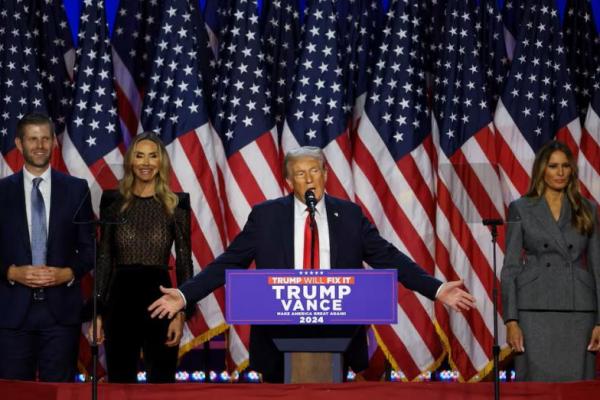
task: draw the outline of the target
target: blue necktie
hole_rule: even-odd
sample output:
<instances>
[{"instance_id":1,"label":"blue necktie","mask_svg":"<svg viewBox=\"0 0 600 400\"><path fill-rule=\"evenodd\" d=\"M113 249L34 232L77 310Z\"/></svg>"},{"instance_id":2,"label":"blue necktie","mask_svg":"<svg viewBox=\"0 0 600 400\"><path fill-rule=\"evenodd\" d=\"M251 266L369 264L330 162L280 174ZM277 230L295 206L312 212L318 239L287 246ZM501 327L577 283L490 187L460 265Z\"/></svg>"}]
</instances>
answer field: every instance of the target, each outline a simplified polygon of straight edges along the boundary
<instances>
[{"instance_id":1,"label":"blue necktie","mask_svg":"<svg viewBox=\"0 0 600 400\"><path fill-rule=\"evenodd\" d=\"M32 260L32 265L46 265L47 236L46 219L46 211L43 197L39 188L42 178L38 177L33 179L33 185L31 193L31 238Z\"/></svg>"}]
</instances>

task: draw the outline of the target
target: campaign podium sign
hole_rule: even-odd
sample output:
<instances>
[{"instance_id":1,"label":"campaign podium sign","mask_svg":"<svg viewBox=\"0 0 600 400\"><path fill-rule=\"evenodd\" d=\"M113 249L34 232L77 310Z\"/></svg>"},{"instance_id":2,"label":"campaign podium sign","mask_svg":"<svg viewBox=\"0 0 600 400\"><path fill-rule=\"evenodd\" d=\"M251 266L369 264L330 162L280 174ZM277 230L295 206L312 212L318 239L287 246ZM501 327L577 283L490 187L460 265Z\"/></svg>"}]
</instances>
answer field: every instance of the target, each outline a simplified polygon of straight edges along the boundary
<instances>
[{"instance_id":1,"label":"campaign podium sign","mask_svg":"<svg viewBox=\"0 0 600 400\"><path fill-rule=\"evenodd\" d=\"M364 325L377 324L392 324L397 322L397 270L344 269L324 270L261 269L257 270L226 270L226 321L231 324L269 325L262 328L261 333L269 336L279 351L284 352L284 383L343 382L343 355L356 335L364 335Z\"/></svg>"}]
</instances>

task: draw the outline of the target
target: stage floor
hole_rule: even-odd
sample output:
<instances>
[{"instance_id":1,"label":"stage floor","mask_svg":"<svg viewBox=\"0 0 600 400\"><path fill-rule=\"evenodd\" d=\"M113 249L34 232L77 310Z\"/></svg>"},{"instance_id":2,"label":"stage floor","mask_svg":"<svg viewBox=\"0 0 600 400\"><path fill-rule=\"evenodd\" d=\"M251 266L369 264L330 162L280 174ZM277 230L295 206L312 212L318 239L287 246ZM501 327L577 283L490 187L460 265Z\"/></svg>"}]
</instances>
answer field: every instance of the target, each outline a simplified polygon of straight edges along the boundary
<instances>
[{"instance_id":1,"label":"stage floor","mask_svg":"<svg viewBox=\"0 0 600 400\"><path fill-rule=\"evenodd\" d=\"M352 383L324 385L320 384L292 385L257 384L226 384L184 383L161 385L141 384L135 385L113 384L99 384L98 400L244 400L263 399L343 400L366 399L370 400L393 399L440 400L493 399L493 383L474 383L470 384L452 383L386 383L359 382ZM586 400L600 398L600 380L587 382L557 383L507 383L501 385L501 399L555 400ZM36 383L0 380L0 400L76 400L91 399L91 385L79 383L67 384Z\"/></svg>"}]
</instances>

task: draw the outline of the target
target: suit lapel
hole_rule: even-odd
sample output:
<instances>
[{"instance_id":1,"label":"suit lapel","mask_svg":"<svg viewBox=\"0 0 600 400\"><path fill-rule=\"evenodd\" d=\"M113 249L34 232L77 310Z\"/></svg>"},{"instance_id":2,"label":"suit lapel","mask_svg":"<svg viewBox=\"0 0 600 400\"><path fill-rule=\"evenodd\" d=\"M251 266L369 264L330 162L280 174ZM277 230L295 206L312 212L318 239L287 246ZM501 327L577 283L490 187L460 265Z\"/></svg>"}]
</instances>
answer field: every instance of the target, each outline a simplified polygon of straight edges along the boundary
<instances>
[{"instance_id":1,"label":"suit lapel","mask_svg":"<svg viewBox=\"0 0 600 400\"><path fill-rule=\"evenodd\" d=\"M340 214L338 209L335 204L328 195L325 195L325 202L327 217L329 232L330 260L330 268L337 268L337 255L339 247L336 239L343 235L336 234L340 231L340 217L339 219Z\"/></svg>"},{"instance_id":2,"label":"suit lapel","mask_svg":"<svg viewBox=\"0 0 600 400\"><path fill-rule=\"evenodd\" d=\"M543 197L540 197L537 201L532 204L533 214L535 218L541 226L541 231L552 237L565 257L570 258L566 243L559 225L562 219L566 217L565 212L564 201L561 208L561 215L558 222L554 220L554 218L547 203Z\"/></svg>"},{"instance_id":3,"label":"suit lapel","mask_svg":"<svg viewBox=\"0 0 600 400\"><path fill-rule=\"evenodd\" d=\"M26 207L25 201L26 202L24 190L24 179L23 172L22 170L15 175L14 184L14 192L15 206L14 210L17 221L16 228L21 231L17 233L17 237L23 238L26 248L30 250L31 245L30 241Z\"/></svg>"},{"instance_id":4,"label":"suit lapel","mask_svg":"<svg viewBox=\"0 0 600 400\"><path fill-rule=\"evenodd\" d=\"M67 189L63 187L60 177L54 170L51 170L51 182L50 205L49 211L50 210L48 231L47 248L49 251L54 235L53 233L57 231L57 227L55 225L58 219L56 214L59 212L60 208L59 199L58 200L59 195L58 194ZM48 250L48 254L50 253Z\"/></svg>"},{"instance_id":5,"label":"suit lapel","mask_svg":"<svg viewBox=\"0 0 600 400\"><path fill-rule=\"evenodd\" d=\"M283 198L284 205L282 219L283 217L283 222L280 226L282 230L281 235L284 254L285 266L288 268L294 269L295 262L294 257L294 202L293 193Z\"/></svg>"}]
</instances>

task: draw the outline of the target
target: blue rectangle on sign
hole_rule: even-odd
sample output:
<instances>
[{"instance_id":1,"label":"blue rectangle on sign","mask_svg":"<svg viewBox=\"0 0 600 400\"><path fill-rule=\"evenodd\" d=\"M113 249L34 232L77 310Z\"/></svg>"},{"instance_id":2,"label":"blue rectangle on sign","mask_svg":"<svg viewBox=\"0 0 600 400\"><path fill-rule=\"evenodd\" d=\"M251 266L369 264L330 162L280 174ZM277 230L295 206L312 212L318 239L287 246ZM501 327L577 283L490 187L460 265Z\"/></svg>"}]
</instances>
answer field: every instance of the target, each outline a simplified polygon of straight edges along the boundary
<instances>
[{"instance_id":1,"label":"blue rectangle on sign","mask_svg":"<svg viewBox=\"0 0 600 400\"><path fill-rule=\"evenodd\" d=\"M324 324L364 325L369 324L392 324L397 322L397 273L396 269L384 270L342 269L323 270L259 269L261 270L226 270L226 319L229 324L273 325Z\"/></svg>"}]
</instances>

